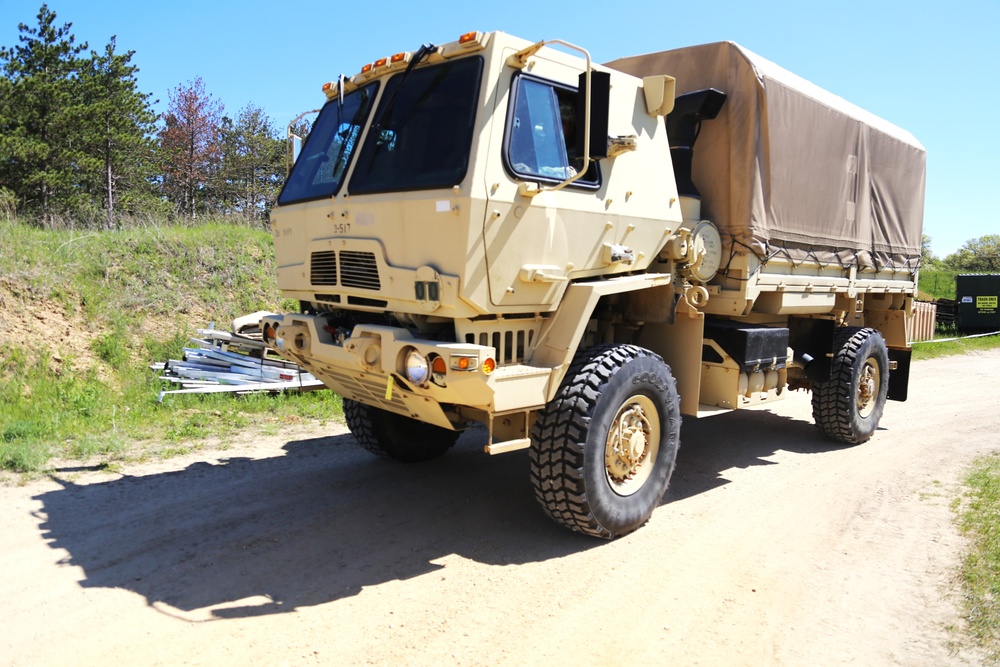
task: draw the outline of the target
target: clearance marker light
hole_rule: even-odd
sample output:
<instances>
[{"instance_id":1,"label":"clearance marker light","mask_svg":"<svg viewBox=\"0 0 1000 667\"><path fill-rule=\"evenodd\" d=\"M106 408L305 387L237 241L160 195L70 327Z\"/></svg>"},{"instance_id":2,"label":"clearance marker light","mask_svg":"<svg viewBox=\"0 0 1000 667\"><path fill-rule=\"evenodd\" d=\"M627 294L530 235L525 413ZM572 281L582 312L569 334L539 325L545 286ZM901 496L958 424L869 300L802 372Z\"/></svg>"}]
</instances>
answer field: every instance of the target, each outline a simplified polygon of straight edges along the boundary
<instances>
[{"instance_id":1,"label":"clearance marker light","mask_svg":"<svg viewBox=\"0 0 1000 667\"><path fill-rule=\"evenodd\" d=\"M479 365L478 355L462 355L456 354L451 356L451 369L458 371L473 371L477 369Z\"/></svg>"},{"instance_id":2,"label":"clearance marker light","mask_svg":"<svg viewBox=\"0 0 1000 667\"><path fill-rule=\"evenodd\" d=\"M323 92L327 92L333 86L332 82L328 82L324 84L323 83L322 90Z\"/></svg>"},{"instance_id":3,"label":"clearance marker light","mask_svg":"<svg viewBox=\"0 0 1000 667\"><path fill-rule=\"evenodd\" d=\"M458 41L461 44L466 44L470 42L476 41L479 33L476 31L474 31L461 35Z\"/></svg>"},{"instance_id":4,"label":"clearance marker light","mask_svg":"<svg viewBox=\"0 0 1000 667\"><path fill-rule=\"evenodd\" d=\"M373 64L369 63L362 67L361 72L362 74L366 74L370 72L373 68Z\"/></svg>"},{"instance_id":5,"label":"clearance marker light","mask_svg":"<svg viewBox=\"0 0 1000 667\"><path fill-rule=\"evenodd\" d=\"M388 58L383 57L375 61L373 65L375 69L383 67L388 63Z\"/></svg>"},{"instance_id":6,"label":"clearance marker light","mask_svg":"<svg viewBox=\"0 0 1000 667\"><path fill-rule=\"evenodd\" d=\"M488 358L483 362L482 369L484 374L489 375L493 373L496 368L496 362L492 358Z\"/></svg>"},{"instance_id":7,"label":"clearance marker light","mask_svg":"<svg viewBox=\"0 0 1000 667\"><path fill-rule=\"evenodd\" d=\"M390 62L394 64L396 63L405 61L407 55L406 51L402 53L397 53L390 57Z\"/></svg>"}]
</instances>

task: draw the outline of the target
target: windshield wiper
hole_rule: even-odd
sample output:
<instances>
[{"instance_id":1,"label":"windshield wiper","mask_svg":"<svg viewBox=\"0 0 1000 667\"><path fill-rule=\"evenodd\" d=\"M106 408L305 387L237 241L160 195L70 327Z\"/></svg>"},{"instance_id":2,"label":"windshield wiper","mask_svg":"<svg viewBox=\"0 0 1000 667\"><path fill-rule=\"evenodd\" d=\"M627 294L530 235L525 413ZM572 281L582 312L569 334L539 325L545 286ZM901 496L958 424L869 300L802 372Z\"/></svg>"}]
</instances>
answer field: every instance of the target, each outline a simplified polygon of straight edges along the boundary
<instances>
[{"instance_id":1,"label":"windshield wiper","mask_svg":"<svg viewBox=\"0 0 1000 667\"><path fill-rule=\"evenodd\" d=\"M372 131L377 132L381 132L383 124L383 120L387 125L391 120L392 112L399 92L406 80L418 63L437 50L436 46L432 44L427 44L420 47L412 57L406 68L400 76L399 80L392 92L391 96L383 106L377 117L371 125Z\"/></svg>"},{"instance_id":2,"label":"windshield wiper","mask_svg":"<svg viewBox=\"0 0 1000 667\"><path fill-rule=\"evenodd\" d=\"M369 107L367 100L362 100L349 123L349 129L344 130L334 133L341 138L341 143L336 158L333 163L332 168L332 177L337 178L339 167L344 162L343 166L346 168L346 156L349 148L352 154L356 146L356 141L360 131L361 123L365 114L367 114ZM338 129L343 126L342 117L342 107L338 109L337 122ZM359 94L366 92L363 89Z\"/></svg>"}]
</instances>

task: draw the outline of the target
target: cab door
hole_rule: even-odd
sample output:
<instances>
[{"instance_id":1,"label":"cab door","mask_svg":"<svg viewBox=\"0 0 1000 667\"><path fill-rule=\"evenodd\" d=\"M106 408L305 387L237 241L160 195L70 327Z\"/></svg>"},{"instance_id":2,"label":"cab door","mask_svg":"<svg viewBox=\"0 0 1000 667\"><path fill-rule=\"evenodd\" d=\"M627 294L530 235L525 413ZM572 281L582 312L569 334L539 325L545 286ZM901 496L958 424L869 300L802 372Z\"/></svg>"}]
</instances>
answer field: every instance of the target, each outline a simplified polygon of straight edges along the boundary
<instances>
[{"instance_id":1,"label":"cab door","mask_svg":"<svg viewBox=\"0 0 1000 667\"><path fill-rule=\"evenodd\" d=\"M577 70L565 64L535 56L530 71L518 71L506 66L500 75L510 82L507 94L497 98L495 118L504 120L503 139L500 147L502 170L491 168L484 236L491 304L498 306L535 306L541 311L554 309L568 284L571 272L589 268L599 260L601 243L606 231L601 205L602 197L597 166L575 185L555 192L544 192L544 188L556 185L582 167L573 154ZM518 187L523 183L535 184L543 191L532 198L519 194ZM494 152L491 163L498 165Z\"/></svg>"}]
</instances>

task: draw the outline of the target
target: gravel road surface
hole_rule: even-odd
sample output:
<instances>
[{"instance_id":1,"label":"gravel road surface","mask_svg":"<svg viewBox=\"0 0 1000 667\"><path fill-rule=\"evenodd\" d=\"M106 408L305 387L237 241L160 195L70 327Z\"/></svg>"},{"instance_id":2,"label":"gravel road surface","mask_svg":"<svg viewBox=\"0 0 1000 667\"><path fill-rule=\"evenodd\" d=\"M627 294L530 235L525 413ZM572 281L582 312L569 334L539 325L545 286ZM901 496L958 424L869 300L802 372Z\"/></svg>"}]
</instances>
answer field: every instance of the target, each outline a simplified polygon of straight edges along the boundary
<instances>
[{"instance_id":1,"label":"gravel road surface","mask_svg":"<svg viewBox=\"0 0 1000 667\"><path fill-rule=\"evenodd\" d=\"M491 458L483 453L484 431L468 432L442 460L408 466L377 460L358 448L342 428L290 431L278 437L239 433L217 448L159 462L127 466L123 475L98 472L76 463L61 465L50 477L0 489L0 665L439 665L883 665L928 666L980 664L977 655L960 644L956 568L963 545L950 506L971 458L1000 448L1000 351L915 363L908 402L888 403L879 433L867 444L847 448L823 439L812 423L809 394L797 392L765 411L743 411L683 424L681 453L670 489L647 526L611 543L578 536L549 521L532 498L526 451Z\"/></svg>"}]
</instances>

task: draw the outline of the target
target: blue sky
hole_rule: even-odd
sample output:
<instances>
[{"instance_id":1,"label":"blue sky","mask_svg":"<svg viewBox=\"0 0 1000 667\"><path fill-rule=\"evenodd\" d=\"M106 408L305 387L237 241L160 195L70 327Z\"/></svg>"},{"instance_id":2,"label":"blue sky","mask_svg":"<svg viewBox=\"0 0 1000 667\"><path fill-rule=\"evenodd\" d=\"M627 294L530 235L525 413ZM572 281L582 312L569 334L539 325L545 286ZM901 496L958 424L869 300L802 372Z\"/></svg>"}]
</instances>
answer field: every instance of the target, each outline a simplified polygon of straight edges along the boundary
<instances>
[{"instance_id":1,"label":"blue sky","mask_svg":"<svg viewBox=\"0 0 1000 667\"><path fill-rule=\"evenodd\" d=\"M1000 3L996 0L891 2L844 0L836 3L744 1L634 2L493 3L444 0L433 2L269 2L246 0L238 3L182 0L154 3L119 0L51 0L59 23L72 22L74 35L98 51L116 34L119 51L134 50L141 89L159 99L158 111L165 108L168 91L199 76L232 116L250 102L263 108L279 127L324 101L319 86L341 73L354 74L368 61L429 42L444 43L469 30L499 30L533 40L560 38L587 48L596 62L705 42L732 40L913 133L929 151L924 233L931 235L934 254L944 257L971 239L1000 232L1000 208L996 203L1000 173ZM35 25L40 0L0 0L0 45L16 45L19 22Z\"/></svg>"}]
</instances>

